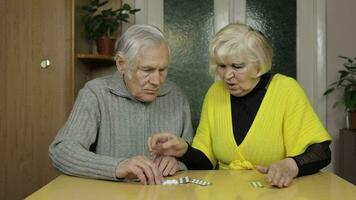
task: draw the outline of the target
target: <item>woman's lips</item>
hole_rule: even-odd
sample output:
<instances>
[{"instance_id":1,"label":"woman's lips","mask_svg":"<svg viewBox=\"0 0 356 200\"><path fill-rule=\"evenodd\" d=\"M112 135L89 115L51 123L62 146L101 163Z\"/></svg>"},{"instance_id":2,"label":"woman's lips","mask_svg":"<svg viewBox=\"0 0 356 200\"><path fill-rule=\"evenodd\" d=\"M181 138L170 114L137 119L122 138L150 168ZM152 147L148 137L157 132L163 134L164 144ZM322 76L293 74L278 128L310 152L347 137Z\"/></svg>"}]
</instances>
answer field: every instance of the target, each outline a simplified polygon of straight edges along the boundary
<instances>
[{"instance_id":1,"label":"woman's lips","mask_svg":"<svg viewBox=\"0 0 356 200\"><path fill-rule=\"evenodd\" d=\"M238 85L234 83L226 83L227 88L230 90L234 90L238 89Z\"/></svg>"},{"instance_id":2,"label":"woman's lips","mask_svg":"<svg viewBox=\"0 0 356 200\"><path fill-rule=\"evenodd\" d=\"M235 86L235 84L233 83L228 83L227 81L226 85L230 87Z\"/></svg>"}]
</instances>

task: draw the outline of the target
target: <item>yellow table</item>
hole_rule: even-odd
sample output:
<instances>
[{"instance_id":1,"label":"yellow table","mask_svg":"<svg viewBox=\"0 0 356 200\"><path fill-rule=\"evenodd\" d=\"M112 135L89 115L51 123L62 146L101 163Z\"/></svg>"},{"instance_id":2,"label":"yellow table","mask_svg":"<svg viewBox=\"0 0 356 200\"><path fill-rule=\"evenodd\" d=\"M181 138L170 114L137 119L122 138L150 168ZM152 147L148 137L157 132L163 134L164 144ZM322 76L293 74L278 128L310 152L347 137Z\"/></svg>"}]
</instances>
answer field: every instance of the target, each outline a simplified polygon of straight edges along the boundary
<instances>
[{"instance_id":1,"label":"yellow table","mask_svg":"<svg viewBox=\"0 0 356 200\"><path fill-rule=\"evenodd\" d=\"M203 179L213 183L209 186L201 186L192 184L176 185L143 185L134 182L126 183L87 179L61 175L45 186L28 197L27 200L35 200L48 199L53 200L62 199L78 200L82 199L91 200L107 199L117 200L121 199L126 200L148 200L153 199L172 200L176 199L181 200L187 199L202 200L212 199L217 200L221 199L224 200L230 199L239 200L262 199L296 199L300 200L313 199L320 199L324 200L333 199L339 200L356 199L356 187L352 184L331 173L325 172L321 172L313 175L297 178L288 188L280 189L269 186L265 180L265 176L254 170L235 171L221 170L213 170L209 171L190 171L180 172L173 176L166 179L176 178L184 176L188 176L192 178ZM251 185L251 181L259 181L265 186L262 188L256 188Z\"/></svg>"}]
</instances>

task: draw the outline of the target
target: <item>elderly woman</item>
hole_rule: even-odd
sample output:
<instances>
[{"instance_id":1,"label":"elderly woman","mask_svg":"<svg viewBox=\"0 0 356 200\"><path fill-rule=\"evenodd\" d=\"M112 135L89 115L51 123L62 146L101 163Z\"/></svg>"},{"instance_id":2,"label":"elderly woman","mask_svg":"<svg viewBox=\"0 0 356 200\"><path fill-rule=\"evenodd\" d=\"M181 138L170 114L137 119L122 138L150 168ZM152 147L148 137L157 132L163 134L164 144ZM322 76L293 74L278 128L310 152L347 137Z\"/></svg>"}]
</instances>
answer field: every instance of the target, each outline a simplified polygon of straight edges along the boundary
<instances>
[{"instance_id":1,"label":"elderly woman","mask_svg":"<svg viewBox=\"0 0 356 200\"><path fill-rule=\"evenodd\" d=\"M186 169L184 164L179 165L176 158L167 156L159 157L154 160L149 157L146 141L153 133L167 132L190 141L192 137L192 130L189 105L187 99L180 90L172 83L166 80L169 62L169 50L167 42L162 32L158 29L150 25L133 25L125 32L118 42L116 53L116 63L118 71L113 75L89 81L79 93L76 102L68 120L49 148L49 154L54 166L65 174L107 180L137 179L146 184L158 184L162 182L164 176L171 175L180 169Z\"/></svg>"},{"instance_id":2,"label":"elderly woman","mask_svg":"<svg viewBox=\"0 0 356 200\"><path fill-rule=\"evenodd\" d=\"M210 71L221 78L210 87L205 97L199 125L191 146L179 137L166 133L154 135L147 142L152 153L157 154L176 156L187 165L188 169L214 169L214 168L235 170L246 169L256 169L267 174L267 181L272 185L279 187L285 187L289 185L293 178L318 172L322 168L329 164L331 156L329 145L331 139L313 109L300 85L292 78L279 74L273 74L269 73L272 63L272 48L264 36L259 32L246 25L240 24L230 24L218 32L211 43L209 50L210 55Z\"/></svg>"}]
</instances>

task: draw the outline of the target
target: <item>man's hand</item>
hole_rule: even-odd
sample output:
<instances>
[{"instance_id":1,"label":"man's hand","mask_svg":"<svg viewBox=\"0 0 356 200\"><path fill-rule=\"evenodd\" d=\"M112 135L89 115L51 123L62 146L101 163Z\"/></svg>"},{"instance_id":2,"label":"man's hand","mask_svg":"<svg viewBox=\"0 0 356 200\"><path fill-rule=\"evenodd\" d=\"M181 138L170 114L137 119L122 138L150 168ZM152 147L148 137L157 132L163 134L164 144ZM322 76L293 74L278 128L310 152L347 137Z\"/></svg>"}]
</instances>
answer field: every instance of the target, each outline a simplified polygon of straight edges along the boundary
<instances>
[{"instance_id":1,"label":"man's hand","mask_svg":"<svg viewBox=\"0 0 356 200\"><path fill-rule=\"evenodd\" d=\"M178 170L179 172L179 167L177 159L173 157L169 156L158 156L154 161L154 163L158 166L159 170L163 176L165 176L174 175Z\"/></svg>"},{"instance_id":2,"label":"man's hand","mask_svg":"<svg viewBox=\"0 0 356 200\"><path fill-rule=\"evenodd\" d=\"M299 169L294 159L290 158L286 158L270 165L267 167L260 166L256 166L257 170L262 173L267 174L267 182L272 185L280 188L285 187L287 187L298 174Z\"/></svg>"},{"instance_id":3,"label":"man's hand","mask_svg":"<svg viewBox=\"0 0 356 200\"><path fill-rule=\"evenodd\" d=\"M187 151L188 147L188 145L185 140L173 134L169 133L159 133L150 137L147 142L148 144L149 151L154 155L161 155L170 156L181 157Z\"/></svg>"},{"instance_id":4,"label":"man's hand","mask_svg":"<svg viewBox=\"0 0 356 200\"><path fill-rule=\"evenodd\" d=\"M128 159L123 161L119 163L116 169L116 174L117 178L121 178L134 179L138 178L142 184L161 184L163 180L163 177L156 164L154 164L151 160L144 156L139 155Z\"/></svg>"}]
</instances>

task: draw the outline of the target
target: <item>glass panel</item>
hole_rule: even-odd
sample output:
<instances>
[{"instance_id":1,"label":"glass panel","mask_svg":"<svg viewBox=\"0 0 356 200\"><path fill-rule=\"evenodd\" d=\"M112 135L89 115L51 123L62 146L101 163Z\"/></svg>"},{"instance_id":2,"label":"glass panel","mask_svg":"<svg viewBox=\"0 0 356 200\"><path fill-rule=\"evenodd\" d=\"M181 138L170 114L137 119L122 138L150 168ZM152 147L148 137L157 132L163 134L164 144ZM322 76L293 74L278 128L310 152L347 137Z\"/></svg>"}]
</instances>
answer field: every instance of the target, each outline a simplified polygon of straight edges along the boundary
<instances>
[{"instance_id":1,"label":"glass panel","mask_svg":"<svg viewBox=\"0 0 356 200\"><path fill-rule=\"evenodd\" d=\"M208 88L212 83L213 79L208 73L208 50L209 42L213 36L214 0L166 0L164 3L164 30L167 34L171 50L171 62L168 77L168 79L176 83L184 92L187 96L190 102L192 113L192 117L193 127L196 128L199 121L202 103L204 97Z\"/></svg>"},{"instance_id":2,"label":"glass panel","mask_svg":"<svg viewBox=\"0 0 356 200\"><path fill-rule=\"evenodd\" d=\"M296 0L246 0L246 23L265 34L271 41L274 48L274 54L272 72L284 74L296 78Z\"/></svg>"}]
</instances>

